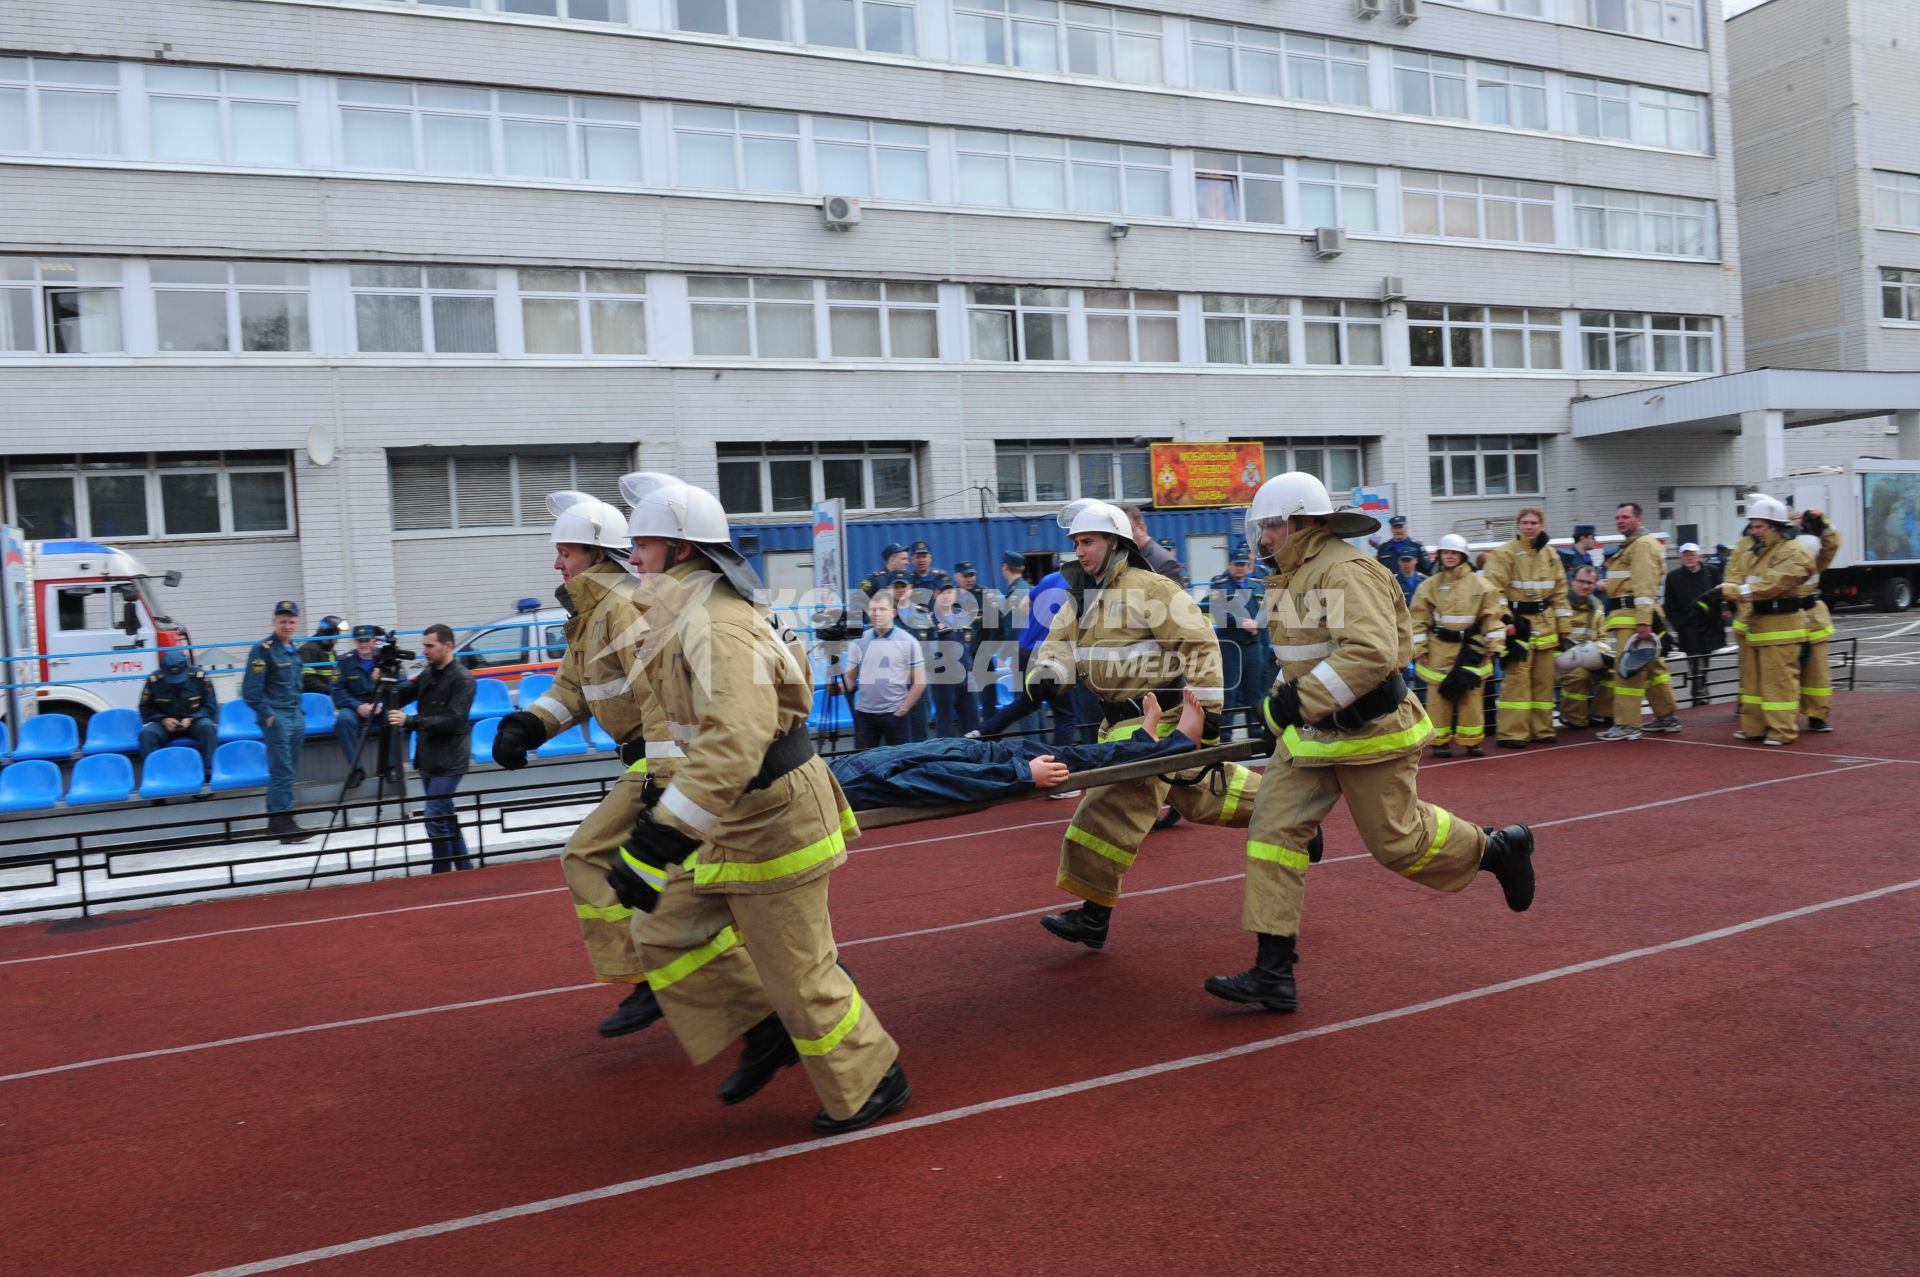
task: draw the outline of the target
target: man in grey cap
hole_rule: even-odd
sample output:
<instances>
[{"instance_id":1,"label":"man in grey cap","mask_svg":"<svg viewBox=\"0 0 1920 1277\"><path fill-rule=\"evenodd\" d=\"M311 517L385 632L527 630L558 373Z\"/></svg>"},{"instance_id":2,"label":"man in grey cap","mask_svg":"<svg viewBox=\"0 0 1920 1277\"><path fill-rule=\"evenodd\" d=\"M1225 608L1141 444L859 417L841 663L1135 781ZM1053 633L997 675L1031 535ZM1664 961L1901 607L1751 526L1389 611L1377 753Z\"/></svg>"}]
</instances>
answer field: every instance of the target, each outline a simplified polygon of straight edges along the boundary
<instances>
[{"instance_id":1,"label":"man in grey cap","mask_svg":"<svg viewBox=\"0 0 1920 1277\"><path fill-rule=\"evenodd\" d=\"M1666 576L1664 586L1665 614L1676 635L1677 645L1685 657L1686 677L1694 706L1711 702L1711 694L1707 684L1707 669L1710 656L1725 644L1724 604L1720 594L1721 572L1704 562L1700 546L1689 541L1679 548L1680 565Z\"/></svg>"}]
</instances>

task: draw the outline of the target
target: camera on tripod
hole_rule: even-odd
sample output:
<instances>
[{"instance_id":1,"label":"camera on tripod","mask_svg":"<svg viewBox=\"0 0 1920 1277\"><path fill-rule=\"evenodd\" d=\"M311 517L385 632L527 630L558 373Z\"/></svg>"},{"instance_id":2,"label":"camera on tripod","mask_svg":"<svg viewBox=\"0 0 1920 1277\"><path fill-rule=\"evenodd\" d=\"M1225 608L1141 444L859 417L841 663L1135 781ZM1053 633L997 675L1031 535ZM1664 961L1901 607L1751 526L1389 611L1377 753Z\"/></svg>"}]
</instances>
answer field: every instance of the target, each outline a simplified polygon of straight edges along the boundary
<instances>
[{"instance_id":1,"label":"camera on tripod","mask_svg":"<svg viewBox=\"0 0 1920 1277\"><path fill-rule=\"evenodd\" d=\"M401 662L417 659L417 652L400 648L397 632L375 628L375 638L381 644L374 656L374 664L383 677L398 680Z\"/></svg>"},{"instance_id":2,"label":"camera on tripod","mask_svg":"<svg viewBox=\"0 0 1920 1277\"><path fill-rule=\"evenodd\" d=\"M824 643L843 643L859 637L862 627L856 618L850 616L846 610L839 608L827 608L814 611L812 618L812 627L815 640Z\"/></svg>"}]
</instances>

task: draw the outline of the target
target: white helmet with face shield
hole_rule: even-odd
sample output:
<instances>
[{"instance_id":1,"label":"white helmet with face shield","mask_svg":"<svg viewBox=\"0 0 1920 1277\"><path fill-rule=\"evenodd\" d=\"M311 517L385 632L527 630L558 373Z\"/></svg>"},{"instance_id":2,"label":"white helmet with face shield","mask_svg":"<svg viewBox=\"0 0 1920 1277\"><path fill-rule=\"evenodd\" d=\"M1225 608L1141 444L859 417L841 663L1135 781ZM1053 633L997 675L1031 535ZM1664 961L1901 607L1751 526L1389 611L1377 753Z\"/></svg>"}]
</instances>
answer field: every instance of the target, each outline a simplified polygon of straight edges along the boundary
<instances>
[{"instance_id":1,"label":"white helmet with face shield","mask_svg":"<svg viewBox=\"0 0 1920 1277\"><path fill-rule=\"evenodd\" d=\"M630 538L649 537L688 543L697 547L746 599L763 602L767 587L754 569L731 543L729 521L719 500L710 493L663 472L636 472L623 476L620 484L623 497L633 509L626 526Z\"/></svg>"},{"instance_id":2,"label":"white helmet with face shield","mask_svg":"<svg viewBox=\"0 0 1920 1277\"><path fill-rule=\"evenodd\" d=\"M582 491L562 490L548 494L545 502L555 521L550 541L555 545L577 544L596 548L623 559L627 553L630 539L626 519L617 508Z\"/></svg>"},{"instance_id":3,"label":"white helmet with face shield","mask_svg":"<svg viewBox=\"0 0 1920 1277\"><path fill-rule=\"evenodd\" d=\"M1300 515L1321 516L1335 536L1345 538L1363 536L1379 531L1379 520L1358 511L1335 508L1324 484L1316 476L1303 472L1286 472L1266 480L1257 491L1248 511L1246 529L1248 543L1265 555L1260 535L1262 525L1271 520L1285 520Z\"/></svg>"}]
</instances>

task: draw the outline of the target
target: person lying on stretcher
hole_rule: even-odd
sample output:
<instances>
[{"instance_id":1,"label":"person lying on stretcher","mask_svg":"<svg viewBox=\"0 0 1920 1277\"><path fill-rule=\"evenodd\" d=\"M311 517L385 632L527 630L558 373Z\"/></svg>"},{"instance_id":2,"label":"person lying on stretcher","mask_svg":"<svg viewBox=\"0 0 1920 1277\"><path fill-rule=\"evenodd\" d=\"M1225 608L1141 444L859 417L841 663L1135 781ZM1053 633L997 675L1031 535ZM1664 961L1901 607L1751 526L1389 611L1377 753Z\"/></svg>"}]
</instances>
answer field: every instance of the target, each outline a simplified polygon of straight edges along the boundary
<instances>
[{"instance_id":1,"label":"person lying on stretcher","mask_svg":"<svg viewBox=\"0 0 1920 1277\"><path fill-rule=\"evenodd\" d=\"M1161 757L1171 758L1193 751L1201 739L1204 711L1191 689L1186 690L1175 731L1164 739L1158 737L1162 711L1154 697L1147 697L1142 727L1131 737L1100 744L1055 746L1018 737L1000 740L954 738L878 747L829 762L853 809L958 803L997 798L1029 790L1057 788L1073 773Z\"/></svg>"}]
</instances>

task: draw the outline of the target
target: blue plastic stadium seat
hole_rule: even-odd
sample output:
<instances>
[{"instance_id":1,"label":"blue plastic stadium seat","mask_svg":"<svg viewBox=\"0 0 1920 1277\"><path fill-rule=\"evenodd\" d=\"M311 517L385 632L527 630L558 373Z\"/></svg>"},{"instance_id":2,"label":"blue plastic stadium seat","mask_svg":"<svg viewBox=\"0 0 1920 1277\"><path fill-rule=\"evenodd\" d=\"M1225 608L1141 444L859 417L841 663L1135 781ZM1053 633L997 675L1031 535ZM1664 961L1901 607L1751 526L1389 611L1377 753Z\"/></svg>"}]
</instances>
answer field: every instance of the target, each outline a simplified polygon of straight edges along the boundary
<instances>
[{"instance_id":1,"label":"blue plastic stadium seat","mask_svg":"<svg viewBox=\"0 0 1920 1277\"><path fill-rule=\"evenodd\" d=\"M529 709L537 699L550 690L554 681L554 674L536 673L523 676L519 681L517 687L517 703L520 709Z\"/></svg>"},{"instance_id":2,"label":"blue plastic stadium seat","mask_svg":"<svg viewBox=\"0 0 1920 1277\"><path fill-rule=\"evenodd\" d=\"M214 791L221 791L265 786L268 782L268 770L265 744L260 741L234 741L220 745L215 751L209 788Z\"/></svg>"},{"instance_id":3,"label":"blue plastic stadium seat","mask_svg":"<svg viewBox=\"0 0 1920 1277\"><path fill-rule=\"evenodd\" d=\"M58 764L44 760L29 760L10 764L0 772L0 812L13 812L45 809L57 806L60 796L61 776Z\"/></svg>"},{"instance_id":4,"label":"blue plastic stadium seat","mask_svg":"<svg viewBox=\"0 0 1920 1277\"><path fill-rule=\"evenodd\" d=\"M545 759L581 755L590 752L585 732L576 727L562 731L540 746L533 754L537 757Z\"/></svg>"},{"instance_id":5,"label":"blue plastic stadium seat","mask_svg":"<svg viewBox=\"0 0 1920 1277\"><path fill-rule=\"evenodd\" d=\"M12 741L10 728L6 720L0 720L0 760L4 760L10 755Z\"/></svg>"},{"instance_id":6,"label":"blue plastic stadium seat","mask_svg":"<svg viewBox=\"0 0 1920 1277\"><path fill-rule=\"evenodd\" d=\"M507 684L499 679L488 678L476 680L475 693L468 717L474 721L503 716L515 711Z\"/></svg>"},{"instance_id":7,"label":"blue plastic stadium seat","mask_svg":"<svg viewBox=\"0 0 1920 1277\"><path fill-rule=\"evenodd\" d=\"M64 760L76 752L80 743L76 720L68 714L39 714L21 723L17 744L11 756L16 760Z\"/></svg>"},{"instance_id":8,"label":"blue plastic stadium seat","mask_svg":"<svg viewBox=\"0 0 1920 1277\"><path fill-rule=\"evenodd\" d=\"M141 799L176 797L198 793L204 781L205 764L197 747L169 746L153 751L145 761L139 793Z\"/></svg>"},{"instance_id":9,"label":"blue plastic stadium seat","mask_svg":"<svg viewBox=\"0 0 1920 1277\"><path fill-rule=\"evenodd\" d=\"M336 709L331 698L324 693L306 692L301 696L305 721L305 735L310 736L330 736L336 733Z\"/></svg>"},{"instance_id":10,"label":"blue plastic stadium seat","mask_svg":"<svg viewBox=\"0 0 1920 1277\"><path fill-rule=\"evenodd\" d=\"M618 744L600 725L597 720L590 719L587 728L589 744L594 751L610 753L618 751Z\"/></svg>"},{"instance_id":11,"label":"blue plastic stadium seat","mask_svg":"<svg viewBox=\"0 0 1920 1277\"><path fill-rule=\"evenodd\" d=\"M142 724L139 714L131 709L109 709L95 713L88 722L85 741L81 751L83 755L118 754L137 753L139 748L139 734Z\"/></svg>"},{"instance_id":12,"label":"blue plastic stadium seat","mask_svg":"<svg viewBox=\"0 0 1920 1277\"><path fill-rule=\"evenodd\" d=\"M80 805L130 801L135 784L135 775L131 759L122 753L103 753L85 756L74 766L67 789L66 802L70 805Z\"/></svg>"},{"instance_id":13,"label":"blue plastic stadium seat","mask_svg":"<svg viewBox=\"0 0 1920 1277\"><path fill-rule=\"evenodd\" d=\"M217 739L222 742L249 740L258 741L262 739L262 732L254 712L244 701L232 701L221 705Z\"/></svg>"},{"instance_id":14,"label":"blue plastic stadium seat","mask_svg":"<svg viewBox=\"0 0 1920 1277\"><path fill-rule=\"evenodd\" d=\"M474 724L471 733L471 759L476 764L487 764L493 762L492 751L502 719L489 717Z\"/></svg>"},{"instance_id":15,"label":"blue plastic stadium seat","mask_svg":"<svg viewBox=\"0 0 1920 1277\"><path fill-rule=\"evenodd\" d=\"M847 696L835 695L830 698L825 688L816 688L813 705L808 724L810 730L818 732L851 730L853 724Z\"/></svg>"}]
</instances>

